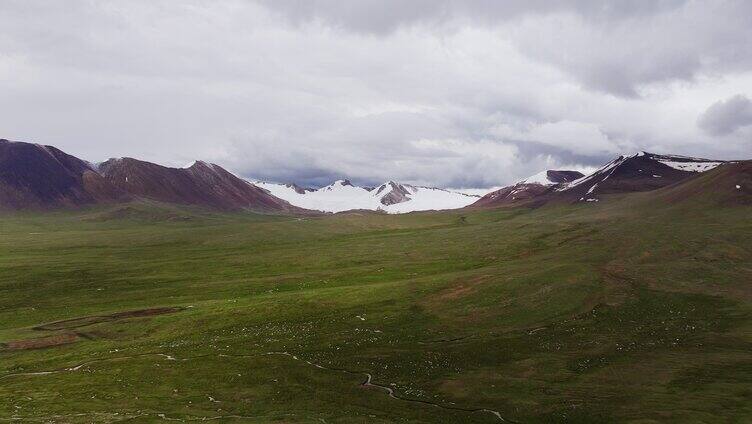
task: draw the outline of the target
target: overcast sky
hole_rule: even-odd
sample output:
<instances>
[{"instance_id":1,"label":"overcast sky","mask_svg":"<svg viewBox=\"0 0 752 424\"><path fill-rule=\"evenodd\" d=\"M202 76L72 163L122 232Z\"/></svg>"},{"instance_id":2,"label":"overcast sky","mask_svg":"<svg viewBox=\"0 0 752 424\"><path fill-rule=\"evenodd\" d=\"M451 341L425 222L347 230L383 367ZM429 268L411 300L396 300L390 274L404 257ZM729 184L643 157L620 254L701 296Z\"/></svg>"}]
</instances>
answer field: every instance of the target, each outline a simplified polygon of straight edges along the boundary
<instances>
[{"instance_id":1,"label":"overcast sky","mask_svg":"<svg viewBox=\"0 0 752 424\"><path fill-rule=\"evenodd\" d=\"M585 168L598 165L619 154L642 150L719 158L751 158L752 141L752 1L617 0L613 1L575 0L264 0L158 1L0 0L0 138L51 144L92 162L126 155L178 167L198 158L217 163L246 177L319 186L343 176L370 185L389 179L445 187L490 187L512 182L547 168Z\"/></svg>"}]
</instances>

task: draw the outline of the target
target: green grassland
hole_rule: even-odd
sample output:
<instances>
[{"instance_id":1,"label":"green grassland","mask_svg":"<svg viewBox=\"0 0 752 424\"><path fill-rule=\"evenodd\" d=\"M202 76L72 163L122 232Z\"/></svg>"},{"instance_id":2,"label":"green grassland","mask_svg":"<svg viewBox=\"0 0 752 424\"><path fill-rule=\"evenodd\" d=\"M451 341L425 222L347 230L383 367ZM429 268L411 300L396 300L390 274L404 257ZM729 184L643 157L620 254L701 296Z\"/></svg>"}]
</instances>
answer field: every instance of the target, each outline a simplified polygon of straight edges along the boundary
<instances>
[{"instance_id":1,"label":"green grassland","mask_svg":"<svg viewBox=\"0 0 752 424\"><path fill-rule=\"evenodd\" d=\"M418 213L397 216L363 213L298 218L210 212L142 203L74 212L24 213L0 216L0 344L0 421L57 422L130 422L185 421L319 423L358 422L751 422L752 413L752 207L709 208L683 204L659 205L650 194L637 194L594 204L523 209ZM110 316L115 313L164 307L181 309L153 316ZM48 348L23 343L41 338L53 341ZM42 324L77 318L85 319L35 328ZM378 387L362 385L368 374Z\"/></svg>"}]
</instances>

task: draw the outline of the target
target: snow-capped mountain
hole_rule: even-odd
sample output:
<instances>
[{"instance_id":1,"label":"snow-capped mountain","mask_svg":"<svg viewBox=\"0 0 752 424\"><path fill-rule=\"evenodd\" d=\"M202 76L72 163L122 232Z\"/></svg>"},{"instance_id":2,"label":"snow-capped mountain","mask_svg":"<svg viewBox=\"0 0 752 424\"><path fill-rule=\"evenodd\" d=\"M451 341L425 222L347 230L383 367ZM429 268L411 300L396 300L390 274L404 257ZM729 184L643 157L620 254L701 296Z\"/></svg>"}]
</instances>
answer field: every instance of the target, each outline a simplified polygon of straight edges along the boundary
<instances>
[{"instance_id":1,"label":"snow-capped mountain","mask_svg":"<svg viewBox=\"0 0 752 424\"><path fill-rule=\"evenodd\" d=\"M662 155L645 152L641 152L627 156L620 156L587 176L575 171L544 171L510 186L504 187L487 194L472 206L487 207L525 204L531 206L544 204L548 202L598 202L602 195L655 190L684 180L696 174L710 170L727 162L674 155Z\"/></svg>"},{"instance_id":2,"label":"snow-capped mountain","mask_svg":"<svg viewBox=\"0 0 752 424\"><path fill-rule=\"evenodd\" d=\"M351 210L377 210L389 213L404 213L416 211L456 209L467 206L478 200L479 196L471 195L443 189L402 184L390 181L373 188L356 186L347 180L339 180L327 186L317 189L303 189L292 184L282 184L266 182L253 181L253 184L266 190L271 194L287 201L293 205L307 209L329 212L339 212Z\"/></svg>"},{"instance_id":3,"label":"snow-capped mountain","mask_svg":"<svg viewBox=\"0 0 752 424\"><path fill-rule=\"evenodd\" d=\"M726 162L675 155L661 155L645 152L641 152L628 156L620 156L591 174L553 188L561 195L579 201L596 202L600 200L599 196L605 194L655 190L683 180L695 174L713 169Z\"/></svg>"}]
</instances>

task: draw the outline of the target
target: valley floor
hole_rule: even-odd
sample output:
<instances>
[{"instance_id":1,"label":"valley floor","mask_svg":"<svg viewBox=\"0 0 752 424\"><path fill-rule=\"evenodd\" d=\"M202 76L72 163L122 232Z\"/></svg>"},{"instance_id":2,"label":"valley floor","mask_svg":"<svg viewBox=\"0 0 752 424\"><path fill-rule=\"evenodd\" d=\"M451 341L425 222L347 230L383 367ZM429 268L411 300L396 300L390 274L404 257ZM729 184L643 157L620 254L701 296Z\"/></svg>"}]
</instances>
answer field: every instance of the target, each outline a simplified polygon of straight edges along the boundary
<instances>
[{"instance_id":1,"label":"valley floor","mask_svg":"<svg viewBox=\"0 0 752 424\"><path fill-rule=\"evenodd\" d=\"M363 213L301 218L217 214L145 204L70 213L4 215L0 222L0 422L126 422L185 421L319 423L358 422L752 422L752 210L744 206L714 209L679 205L656 207L647 194L578 206L410 214L397 216Z\"/></svg>"}]
</instances>

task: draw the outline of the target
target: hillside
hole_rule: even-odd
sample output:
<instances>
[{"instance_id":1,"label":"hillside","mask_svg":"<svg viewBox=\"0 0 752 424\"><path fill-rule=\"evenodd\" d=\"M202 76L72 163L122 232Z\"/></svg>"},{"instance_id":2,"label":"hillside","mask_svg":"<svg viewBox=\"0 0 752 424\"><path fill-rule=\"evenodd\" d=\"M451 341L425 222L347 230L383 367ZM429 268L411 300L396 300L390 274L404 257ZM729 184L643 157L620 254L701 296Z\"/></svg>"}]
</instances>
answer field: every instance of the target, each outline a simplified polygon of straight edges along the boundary
<instances>
[{"instance_id":1,"label":"hillside","mask_svg":"<svg viewBox=\"0 0 752 424\"><path fill-rule=\"evenodd\" d=\"M728 163L724 164L691 179L682 184L673 185L656 193L656 200L672 204L702 204L714 208L741 205L752 205L752 160Z\"/></svg>"}]
</instances>

